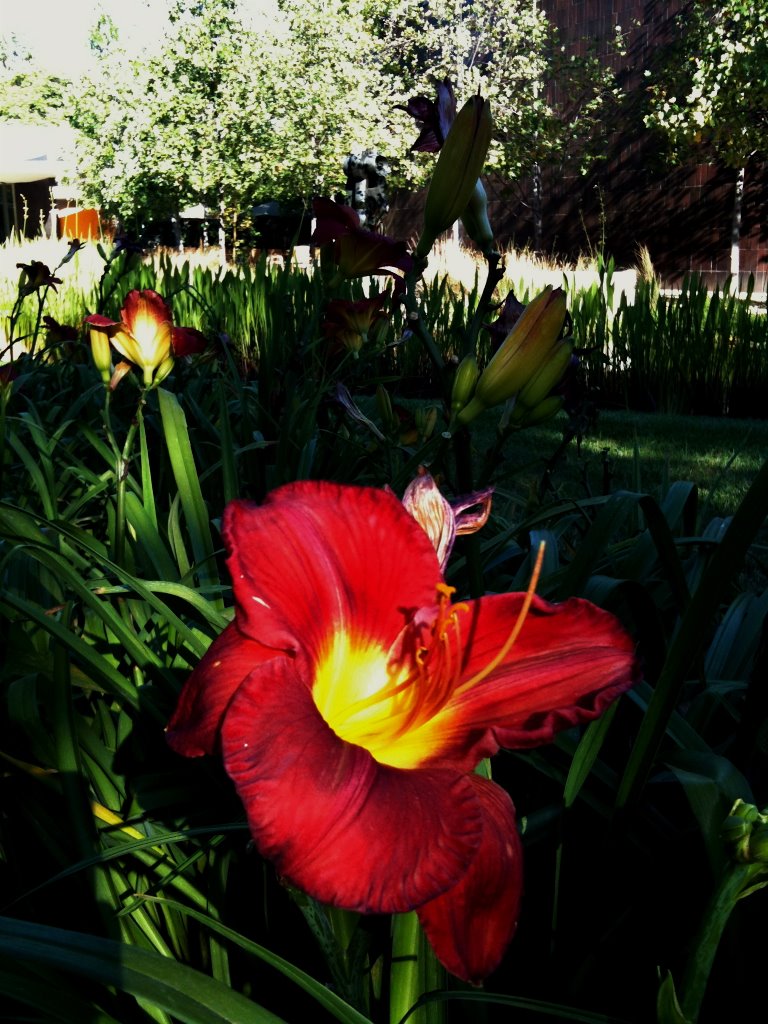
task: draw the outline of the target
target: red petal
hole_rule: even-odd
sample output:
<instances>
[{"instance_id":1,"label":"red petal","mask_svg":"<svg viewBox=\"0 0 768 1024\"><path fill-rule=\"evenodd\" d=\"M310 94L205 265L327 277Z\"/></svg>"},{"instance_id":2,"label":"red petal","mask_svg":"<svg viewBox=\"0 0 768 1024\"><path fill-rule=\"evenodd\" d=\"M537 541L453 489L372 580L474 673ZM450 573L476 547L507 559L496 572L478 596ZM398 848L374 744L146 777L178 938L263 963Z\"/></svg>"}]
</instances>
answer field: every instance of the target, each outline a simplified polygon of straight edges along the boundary
<instances>
[{"instance_id":1,"label":"red petal","mask_svg":"<svg viewBox=\"0 0 768 1024\"><path fill-rule=\"evenodd\" d=\"M123 322L127 325L129 332L133 334L135 322L139 316L146 316L159 324L172 321L172 316L170 308L163 298L155 290L148 289L140 291L135 289L128 292L125 298L121 312Z\"/></svg>"},{"instance_id":2,"label":"red petal","mask_svg":"<svg viewBox=\"0 0 768 1024\"><path fill-rule=\"evenodd\" d=\"M268 646L286 650L304 649L315 659L334 632L340 628L389 648L415 608L434 603L436 585L442 579L436 556L427 537L393 494L377 489L303 481L277 489L262 506L233 501L224 512L222 533L230 555L228 562L237 603L237 624L247 635Z\"/></svg>"},{"instance_id":3,"label":"red petal","mask_svg":"<svg viewBox=\"0 0 768 1024\"><path fill-rule=\"evenodd\" d=\"M361 230L360 218L356 211L351 207L336 203L331 200L322 197L313 199L313 211L317 220L315 229L312 236L312 243L319 246L347 234Z\"/></svg>"},{"instance_id":4,"label":"red petal","mask_svg":"<svg viewBox=\"0 0 768 1024\"><path fill-rule=\"evenodd\" d=\"M202 352L206 349L208 342L204 334L195 328L183 327L172 327L171 342L174 355L181 357Z\"/></svg>"},{"instance_id":5,"label":"red petal","mask_svg":"<svg viewBox=\"0 0 768 1024\"><path fill-rule=\"evenodd\" d=\"M437 957L450 972L465 981L478 984L497 967L515 931L522 892L522 845L516 827L514 808L506 792L495 784L474 775L469 777L483 812L483 830L481 844L469 870L455 887L418 909L418 916Z\"/></svg>"},{"instance_id":6,"label":"red petal","mask_svg":"<svg viewBox=\"0 0 768 1024\"><path fill-rule=\"evenodd\" d=\"M444 709L423 727L437 753L435 760L457 761L469 769L501 748L527 748L550 742L558 731L598 717L617 696L632 686L640 676L633 642L614 616L579 598L555 606L535 597L519 637L499 667L473 685L463 688L472 678L486 669L507 639L517 619L525 595L513 594L486 597L470 603L470 611L459 614L465 661L458 686ZM419 740L418 729L409 740Z\"/></svg>"},{"instance_id":7,"label":"red petal","mask_svg":"<svg viewBox=\"0 0 768 1024\"><path fill-rule=\"evenodd\" d=\"M178 753L187 756L199 756L212 753L217 748L220 725L229 702L240 685L256 666L276 656L274 650L266 648L243 635L234 624L230 624L213 642L184 685L176 708L166 731L167 742Z\"/></svg>"},{"instance_id":8,"label":"red petal","mask_svg":"<svg viewBox=\"0 0 768 1024\"><path fill-rule=\"evenodd\" d=\"M106 317L99 314L93 314L84 318L84 323L94 327L100 328L117 327L121 326L119 322L116 322Z\"/></svg>"},{"instance_id":9,"label":"red petal","mask_svg":"<svg viewBox=\"0 0 768 1024\"><path fill-rule=\"evenodd\" d=\"M472 860L482 832L481 813L470 778L450 770L403 771L378 764L364 748L341 741L324 722L290 659L279 658L258 668L240 687L227 710L222 729L223 761L247 810L251 832L261 852L293 884L322 902L363 912L403 912L430 900L457 882Z\"/></svg>"}]
</instances>

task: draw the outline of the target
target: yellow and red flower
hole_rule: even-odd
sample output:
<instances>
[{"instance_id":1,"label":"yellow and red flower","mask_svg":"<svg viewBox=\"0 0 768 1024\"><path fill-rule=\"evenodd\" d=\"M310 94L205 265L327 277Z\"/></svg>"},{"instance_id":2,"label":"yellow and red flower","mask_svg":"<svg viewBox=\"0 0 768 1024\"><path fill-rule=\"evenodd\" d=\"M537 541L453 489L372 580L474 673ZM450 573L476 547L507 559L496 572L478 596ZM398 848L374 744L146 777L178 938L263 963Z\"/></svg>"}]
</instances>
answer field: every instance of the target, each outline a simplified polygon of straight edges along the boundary
<instances>
[{"instance_id":1,"label":"yellow and red flower","mask_svg":"<svg viewBox=\"0 0 768 1024\"><path fill-rule=\"evenodd\" d=\"M104 335L119 353L142 370L145 384L157 383L166 376L173 366L174 356L182 356L202 351L206 343L205 337L196 329L173 327L170 305L156 292L149 289L128 291L121 312L121 321L114 321L97 313L84 318L88 326L95 360L102 374L109 372L109 353L104 344Z\"/></svg>"},{"instance_id":2,"label":"yellow and red flower","mask_svg":"<svg viewBox=\"0 0 768 1024\"><path fill-rule=\"evenodd\" d=\"M275 490L261 506L237 500L225 508L223 530L236 603L235 619L214 642L185 685L167 733L172 749L189 757L219 752L245 806L255 844L289 882L326 904L368 913L416 912L441 962L457 976L477 983L496 967L515 929L521 894L521 847L512 803L504 789L473 772L479 761L503 747L530 747L550 741L557 731L594 718L635 681L637 672L632 643L613 616L580 599L553 606L529 594L496 595L454 604L434 547L424 530L391 491L301 481Z\"/></svg>"}]
</instances>

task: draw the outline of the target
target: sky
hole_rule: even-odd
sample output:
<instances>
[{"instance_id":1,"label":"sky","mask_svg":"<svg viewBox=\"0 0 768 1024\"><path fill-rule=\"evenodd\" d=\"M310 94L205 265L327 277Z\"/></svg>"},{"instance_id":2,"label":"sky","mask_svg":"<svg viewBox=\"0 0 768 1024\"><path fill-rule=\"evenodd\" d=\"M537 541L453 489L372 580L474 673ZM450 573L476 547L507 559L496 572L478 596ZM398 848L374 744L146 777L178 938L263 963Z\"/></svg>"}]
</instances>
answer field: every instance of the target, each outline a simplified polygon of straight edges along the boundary
<instances>
[{"instance_id":1,"label":"sky","mask_svg":"<svg viewBox=\"0 0 768 1024\"><path fill-rule=\"evenodd\" d=\"M0 35L7 37L13 34L31 50L37 63L50 73L76 77L87 67L90 56L88 42L90 30L97 20L100 11L107 13L118 27L121 41L131 54L145 52L152 41L158 38L170 0L0 0ZM255 18L271 6L271 0L240 0L244 12Z\"/></svg>"}]
</instances>

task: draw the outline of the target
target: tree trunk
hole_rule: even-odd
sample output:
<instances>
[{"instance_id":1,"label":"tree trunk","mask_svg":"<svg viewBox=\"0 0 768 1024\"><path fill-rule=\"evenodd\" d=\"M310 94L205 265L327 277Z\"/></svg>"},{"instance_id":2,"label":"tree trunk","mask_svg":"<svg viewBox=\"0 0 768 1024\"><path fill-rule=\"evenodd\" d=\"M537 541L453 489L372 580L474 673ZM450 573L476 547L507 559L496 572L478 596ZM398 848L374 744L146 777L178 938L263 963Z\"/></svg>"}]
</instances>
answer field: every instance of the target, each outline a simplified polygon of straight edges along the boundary
<instances>
[{"instance_id":1,"label":"tree trunk","mask_svg":"<svg viewBox=\"0 0 768 1024\"><path fill-rule=\"evenodd\" d=\"M730 273L735 291L739 291L740 257L740 242L743 200L745 180L745 169L743 165L737 172L734 193L731 226L731 242Z\"/></svg>"},{"instance_id":2,"label":"tree trunk","mask_svg":"<svg viewBox=\"0 0 768 1024\"><path fill-rule=\"evenodd\" d=\"M221 266L225 267L227 262L226 253L226 241L225 218L225 205L223 199L220 202L220 213L219 224L218 241L220 252L220 258Z\"/></svg>"},{"instance_id":3,"label":"tree trunk","mask_svg":"<svg viewBox=\"0 0 768 1024\"><path fill-rule=\"evenodd\" d=\"M533 166L532 173L532 205L533 227L533 249L536 254L540 254L542 250L543 222L542 195L542 178L540 165L536 162Z\"/></svg>"}]
</instances>

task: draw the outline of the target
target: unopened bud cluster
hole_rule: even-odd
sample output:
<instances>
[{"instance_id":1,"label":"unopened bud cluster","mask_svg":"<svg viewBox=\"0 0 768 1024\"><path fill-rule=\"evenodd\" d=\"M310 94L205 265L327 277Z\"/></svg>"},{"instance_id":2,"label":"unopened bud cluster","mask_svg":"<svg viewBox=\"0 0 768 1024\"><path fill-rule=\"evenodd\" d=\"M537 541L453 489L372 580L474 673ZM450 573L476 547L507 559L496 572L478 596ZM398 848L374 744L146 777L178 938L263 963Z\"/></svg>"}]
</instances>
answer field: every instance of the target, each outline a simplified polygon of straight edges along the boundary
<instances>
[{"instance_id":1,"label":"unopened bud cluster","mask_svg":"<svg viewBox=\"0 0 768 1024\"><path fill-rule=\"evenodd\" d=\"M768 807L761 814L755 806L737 798L721 829L721 837L731 858L742 863L768 863Z\"/></svg>"},{"instance_id":2,"label":"unopened bud cluster","mask_svg":"<svg viewBox=\"0 0 768 1024\"><path fill-rule=\"evenodd\" d=\"M552 393L565 374L573 357L573 338L562 337L566 314L566 299L562 289L548 286L525 309L483 372L477 376L473 392L467 388L469 373L464 377L458 394L459 376L463 363L459 367L453 398L453 409L460 424L467 424L485 410L514 398L515 402L510 418L514 424L527 425L551 418L561 407L563 401Z\"/></svg>"}]
</instances>

